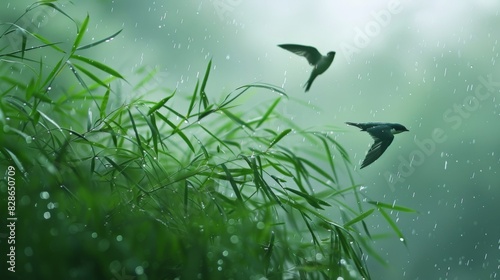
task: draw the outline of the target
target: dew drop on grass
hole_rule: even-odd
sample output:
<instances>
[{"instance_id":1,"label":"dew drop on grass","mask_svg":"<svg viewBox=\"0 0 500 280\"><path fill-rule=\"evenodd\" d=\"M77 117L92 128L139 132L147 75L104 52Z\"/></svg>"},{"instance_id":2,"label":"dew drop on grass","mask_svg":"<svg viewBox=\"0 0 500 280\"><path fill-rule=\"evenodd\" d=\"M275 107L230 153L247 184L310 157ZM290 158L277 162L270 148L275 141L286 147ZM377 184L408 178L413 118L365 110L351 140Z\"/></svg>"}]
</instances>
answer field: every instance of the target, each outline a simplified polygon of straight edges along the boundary
<instances>
[{"instance_id":1,"label":"dew drop on grass","mask_svg":"<svg viewBox=\"0 0 500 280\"><path fill-rule=\"evenodd\" d=\"M51 195L47 192L45 191L40 193L40 198L44 199L48 199L50 196Z\"/></svg>"}]
</instances>

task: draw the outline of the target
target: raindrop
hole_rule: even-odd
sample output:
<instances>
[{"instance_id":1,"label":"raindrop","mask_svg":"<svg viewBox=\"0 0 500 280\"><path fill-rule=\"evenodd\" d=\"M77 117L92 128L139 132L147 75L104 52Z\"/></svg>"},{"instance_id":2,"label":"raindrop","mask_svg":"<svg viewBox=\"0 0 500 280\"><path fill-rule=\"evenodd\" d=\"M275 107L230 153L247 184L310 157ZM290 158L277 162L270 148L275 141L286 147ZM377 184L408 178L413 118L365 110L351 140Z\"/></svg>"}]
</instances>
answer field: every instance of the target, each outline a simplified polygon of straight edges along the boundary
<instances>
[{"instance_id":1,"label":"raindrop","mask_svg":"<svg viewBox=\"0 0 500 280\"><path fill-rule=\"evenodd\" d=\"M40 197L43 199L48 199L50 196L51 195L47 192L45 191L40 193Z\"/></svg>"}]
</instances>

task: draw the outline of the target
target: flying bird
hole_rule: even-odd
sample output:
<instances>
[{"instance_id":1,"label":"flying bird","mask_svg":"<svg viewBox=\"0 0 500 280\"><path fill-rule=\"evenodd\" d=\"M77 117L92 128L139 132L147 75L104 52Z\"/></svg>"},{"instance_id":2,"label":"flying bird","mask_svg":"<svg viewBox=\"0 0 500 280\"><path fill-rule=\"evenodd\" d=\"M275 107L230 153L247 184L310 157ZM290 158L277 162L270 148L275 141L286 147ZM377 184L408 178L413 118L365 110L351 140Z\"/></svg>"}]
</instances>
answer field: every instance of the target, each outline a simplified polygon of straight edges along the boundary
<instances>
[{"instance_id":1,"label":"flying bird","mask_svg":"<svg viewBox=\"0 0 500 280\"><path fill-rule=\"evenodd\" d=\"M308 80L305 85L305 92L309 91L310 87L317 76L325 72L329 68L333 61L336 53L333 51L328 52L326 56L323 56L315 47L293 44L282 44L278 46L284 49L306 58L310 65L314 67Z\"/></svg>"},{"instance_id":2,"label":"flying bird","mask_svg":"<svg viewBox=\"0 0 500 280\"><path fill-rule=\"evenodd\" d=\"M394 135L402 132L409 131L406 127L400 124L394 123L358 123L346 122L346 124L357 127L364 131L368 132L373 139L374 139L374 143L369 150L360 168L361 169L369 165L379 158L382 155L392 142L394 138Z\"/></svg>"}]
</instances>

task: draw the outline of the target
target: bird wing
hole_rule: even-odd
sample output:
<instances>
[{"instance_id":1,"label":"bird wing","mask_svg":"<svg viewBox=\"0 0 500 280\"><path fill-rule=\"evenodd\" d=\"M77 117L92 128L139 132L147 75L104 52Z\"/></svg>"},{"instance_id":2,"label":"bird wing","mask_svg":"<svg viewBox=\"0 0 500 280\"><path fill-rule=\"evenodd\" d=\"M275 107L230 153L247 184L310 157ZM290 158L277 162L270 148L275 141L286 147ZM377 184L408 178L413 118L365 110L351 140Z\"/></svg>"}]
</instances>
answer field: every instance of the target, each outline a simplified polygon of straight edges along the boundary
<instances>
[{"instance_id":1,"label":"bird wing","mask_svg":"<svg viewBox=\"0 0 500 280\"><path fill-rule=\"evenodd\" d=\"M310 65L315 66L319 61L322 57L321 53L315 48L310 46L306 46L294 44L282 44L277 46L294 53L301 56L305 57L308 61Z\"/></svg>"},{"instance_id":2,"label":"bird wing","mask_svg":"<svg viewBox=\"0 0 500 280\"><path fill-rule=\"evenodd\" d=\"M374 143L369 150L361 166L362 169L372 163L380 157L390 145L393 141L394 137L390 130L391 128L387 126L377 126L367 129L367 132L371 135L375 142Z\"/></svg>"}]
</instances>

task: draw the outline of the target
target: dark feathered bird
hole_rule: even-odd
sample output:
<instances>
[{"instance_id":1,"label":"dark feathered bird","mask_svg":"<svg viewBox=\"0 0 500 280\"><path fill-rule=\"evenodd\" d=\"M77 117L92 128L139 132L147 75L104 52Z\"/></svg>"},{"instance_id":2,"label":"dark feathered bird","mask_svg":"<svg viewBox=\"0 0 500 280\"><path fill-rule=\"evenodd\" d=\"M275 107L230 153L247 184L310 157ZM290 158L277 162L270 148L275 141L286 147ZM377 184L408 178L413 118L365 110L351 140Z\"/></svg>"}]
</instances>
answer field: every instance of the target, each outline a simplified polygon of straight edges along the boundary
<instances>
[{"instance_id":1,"label":"dark feathered bird","mask_svg":"<svg viewBox=\"0 0 500 280\"><path fill-rule=\"evenodd\" d=\"M293 44L282 44L278 46L284 49L306 58L310 65L314 67L308 80L305 85L305 92L309 91L310 87L317 76L325 72L329 68L333 61L336 53L334 51L328 52L326 56L321 55L321 54L315 47Z\"/></svg>"},{"instance_id":2,"label":"dark feathered bird","mask_svg":"<svg viewBox=\"0 0 500 280\"><path fill-rule=\"evenodd\" d=\"M367 166L372 163L376 160L382 155L392 142L394 138L394 135L402 132L409 131L406 127L400 124L394 123L358 123L346 122L346 124L357 127L364 131L368 132L375 142L374 143L369 150L360 168L361 169Z\"/></svg>"}]
</instances>

